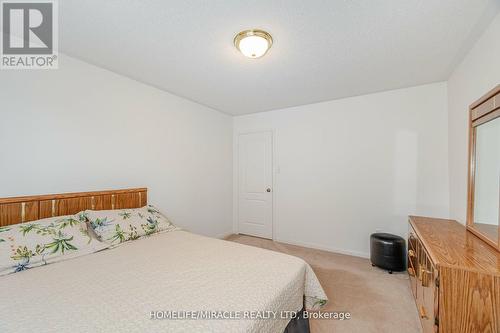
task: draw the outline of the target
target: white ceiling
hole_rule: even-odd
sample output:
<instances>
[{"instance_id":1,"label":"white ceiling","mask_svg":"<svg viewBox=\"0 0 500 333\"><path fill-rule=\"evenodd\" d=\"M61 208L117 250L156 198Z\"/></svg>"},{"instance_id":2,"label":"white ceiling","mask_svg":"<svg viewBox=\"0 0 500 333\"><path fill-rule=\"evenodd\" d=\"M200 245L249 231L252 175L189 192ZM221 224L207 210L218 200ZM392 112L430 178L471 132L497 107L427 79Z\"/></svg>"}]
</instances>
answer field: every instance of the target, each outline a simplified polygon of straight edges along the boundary
<instances>
[{"instance_id":1,"label":"white ceiling","mask_svg":"<svg viewBox=\"0 0 500 333\"><path fill-rule=\"evenodd\" d=\"M59 1L60 21L60 50L67 54L229 114L237 115L264 111L439 81L446 80L454 67L463 57L500 8L500 0L298 0L270 0L256 1L216 0L141 0L65 0ZM268 54L261 59L246 59L232 45L234 34L249 28L263 28L273 35L274 43Z\"/></svg>"}]
</instances>

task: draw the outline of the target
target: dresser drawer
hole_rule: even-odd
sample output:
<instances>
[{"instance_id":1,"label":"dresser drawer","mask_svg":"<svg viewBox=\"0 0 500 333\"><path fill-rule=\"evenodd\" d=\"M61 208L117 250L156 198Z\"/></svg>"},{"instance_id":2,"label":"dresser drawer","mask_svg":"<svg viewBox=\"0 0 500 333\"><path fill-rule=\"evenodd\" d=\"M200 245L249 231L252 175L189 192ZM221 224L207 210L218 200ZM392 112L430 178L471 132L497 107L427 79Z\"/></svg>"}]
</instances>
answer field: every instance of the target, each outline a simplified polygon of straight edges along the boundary
<instances>
[{"instance_id":1,"label":"dresser drawer","mask_svg":"<svg viewBox=\"0 0 500 333\"><path fill-rule=\"evenodd\" d=\"M416 259L417 261L416 255L414 250L409 247L408 246L407 263L408 261L407 268L408 272L410 281L410 287L413 295L416 299L416 295L417 291L416 289L417 283L417 271L416 266L417 268Z\"/></svg>"},{"instance_id":2,"label":"dresser drawer","mask_svg":"<svg viewBox=\"0 0 500 333\"><path fill-rule=\"evenodd\" d=\"M423 244L410 225L408 239L408 271L410 283L410 287L412 291L424 333L438 332L437 320L438 314L438 292L435 281L437 277L438 272Z\"/></svg>"},{"instance_id":3,"label":"dresser drawer","mask_svg":"<svg viewBox=\"0 0 500 333\"><path fill-rule=\"evenodd\" d=\"M438 330L436 318L438 317L437 300L438 294L435 282L437 275L437 271L428 257L427 257L420 267L420 275L419 280L417 283L417 288L421 288L422 290L420 294L422 298L420 301L419 314L423 329L424 332L437 332Z\"/></svg>"},{"instance_id":4,"label":"dresser drawer","mask_svg":"<svg viewBox=\"0 0 500 333\"><path fill-rule=\"evenodd\" d=\"M408 237L408 250L412 249L410 250L416 251L416 236L415 232L411 226L410 224L409 228Z\"/></svg>"}]
</instances>

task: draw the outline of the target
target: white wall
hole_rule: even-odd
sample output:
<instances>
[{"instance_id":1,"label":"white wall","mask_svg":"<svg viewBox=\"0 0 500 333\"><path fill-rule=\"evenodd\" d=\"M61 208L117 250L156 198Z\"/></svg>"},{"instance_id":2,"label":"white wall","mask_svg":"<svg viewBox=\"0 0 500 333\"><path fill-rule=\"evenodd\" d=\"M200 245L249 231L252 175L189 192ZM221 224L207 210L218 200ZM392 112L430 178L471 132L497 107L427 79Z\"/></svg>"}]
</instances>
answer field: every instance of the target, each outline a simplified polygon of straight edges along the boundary
<instances>
[{"instance_id":1,"label":"white wall","mask_svg":"<svg viewBox=\"0 0 500 333\"><path fill-rule=\"evenodd\" d=\"M407 214L413 214L447 217L449 213L448 178L447 107L446 82L422 86L249 115L234 118L235 143L237 134L251 131L271 129L275 130L275 165L276 169L274 189L275 199L275 240L364 256L369 254L369 235L379 229L405 236L407 229ZM237 193L236 162L235 158L235 193ZM237 225L235 211L234 216L235 229Z\"/></svg>"},{"instance_id":2,"label":"white wall","mask_svg":"<svg viewBox=\"0 0 500 333\"><path fill-rule=\"evenodd\" d=\"M467 189L468 147L468 107L477 99L500 83L500 13L494 20L462 62L455 70L448 81L448 92L449 160L450 194L450 217L464 223L466 222Z\"/></svg>"},{"instance_id":3,"label":"white wall","mask_svg":"<svg viewBox=\"0 0 500 333\"><path fill-rule=\"evenodd\" d=\"M414 214L451 217L465 223L467 159L467 109L469 104L500 82L500 14L493 22L446 83L440 83L238 117L234 119L211 109L61 54L59 71L0 71L0 197L55 192L94 190L138 186L149 186L151 201L167 212L176 223L194 231L214 236L224 235L236 225L232 204L237 182L233 182L233 124L235 133L265 129L275 130L275 163L278 168L275 178L275 240L361 255L368 255L368 235L378 229L403 235L407 231L406 214Z\"/></svg>"},{"instance_id":4,"label":"white wall","mask_svg":"<svg viewBox=\"0 0 500 333\"><path fill-rule=\"evenodd\" d=\"M150 201L166 212L175 223L196 232L216 236L232 231L232 118L219 112L69 57L61 55L59 69L46 71L0 71L0 197L145 186L149 188Z\"/></svg>"}]
</instances>

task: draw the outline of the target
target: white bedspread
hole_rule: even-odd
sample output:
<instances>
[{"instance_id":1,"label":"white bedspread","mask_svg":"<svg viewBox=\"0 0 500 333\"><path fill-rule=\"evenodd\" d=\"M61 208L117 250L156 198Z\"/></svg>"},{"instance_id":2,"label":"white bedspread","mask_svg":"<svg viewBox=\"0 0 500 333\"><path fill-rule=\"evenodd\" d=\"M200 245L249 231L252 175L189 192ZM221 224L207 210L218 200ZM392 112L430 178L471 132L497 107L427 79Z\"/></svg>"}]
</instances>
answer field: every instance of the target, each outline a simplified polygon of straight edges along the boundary
<instances>
[{"instance_id":1,"label":"white bedspread","mask_svg":"<svg viewBox=\"0 0 500 333\"><path fill-rule=\"evenodd\" d=\"M321 299L327 298L311 268L301 259L284 254L196 235L183 231L175 231L130 242L117 248L54 264L0 277L0 332L211 332L283 332L289 320L252 320L248 319L210 320L151 320L151 311L253 311L258 310L281 311L296 311L302 308L304 294L308 308Z\"/></svg>"}]
</instances>

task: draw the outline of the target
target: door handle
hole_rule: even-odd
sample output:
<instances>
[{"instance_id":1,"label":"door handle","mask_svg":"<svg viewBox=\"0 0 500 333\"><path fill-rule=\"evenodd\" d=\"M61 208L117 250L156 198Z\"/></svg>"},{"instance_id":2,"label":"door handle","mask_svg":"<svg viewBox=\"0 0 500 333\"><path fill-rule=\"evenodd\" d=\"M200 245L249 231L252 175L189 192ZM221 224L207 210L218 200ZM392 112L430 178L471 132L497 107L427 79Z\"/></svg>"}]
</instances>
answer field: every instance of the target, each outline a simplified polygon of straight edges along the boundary
<instances>
[{"instance_id":1,"label":"door handle","mask_svg":"<svg viewBox=\"0 0 500 333\"><path fill-rule=\"evenodd\" d=\"M267 188L266 191L267 192L271 192L271 188Z\"/></svg>"}]
</instances>

